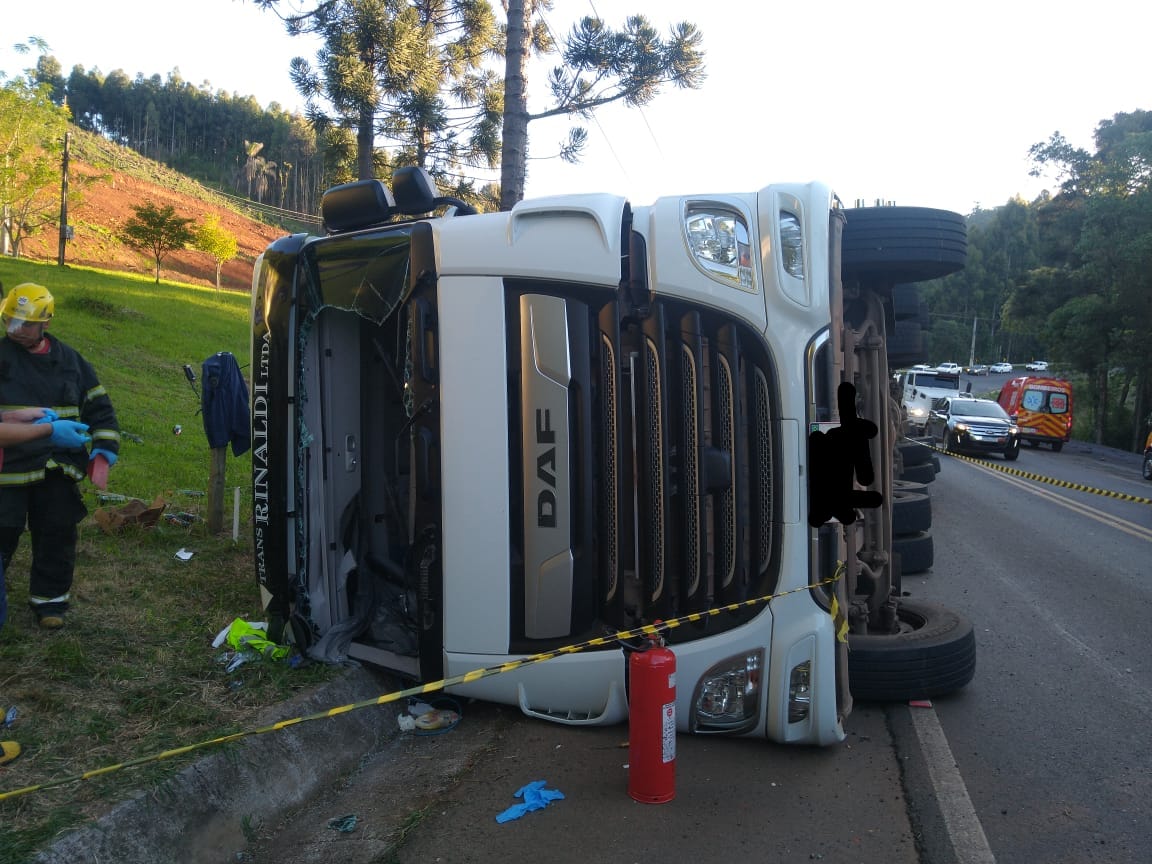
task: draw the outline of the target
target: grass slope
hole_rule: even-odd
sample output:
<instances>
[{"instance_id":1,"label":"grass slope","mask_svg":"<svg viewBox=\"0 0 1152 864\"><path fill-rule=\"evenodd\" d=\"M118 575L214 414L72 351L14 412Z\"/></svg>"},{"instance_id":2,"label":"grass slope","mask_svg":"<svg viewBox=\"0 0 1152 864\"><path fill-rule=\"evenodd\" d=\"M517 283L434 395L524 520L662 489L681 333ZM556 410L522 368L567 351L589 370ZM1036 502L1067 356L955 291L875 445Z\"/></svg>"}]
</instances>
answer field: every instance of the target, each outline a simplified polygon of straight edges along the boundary
<instances>
[{"instance_id":1,"label":"grass slope","mask_svg":"<svg viewBox=\"0 0 1152 864\"><path fill-rule=\"evenodd\" d=\"M210 457L196 394L181 371L186 362L200 375L201 361L218 351L231 351L244 366L249 359L248 295L81 268L0 258L0 279L7 290L26 280L48 285L57 300L52 332L87 356L111 395L125 436L117 465L112 469L108 492L150 501L159 494L169 502L168 512L200 517L187 526L164 520L155 527L106 536L89 516L81 525L73 608L64 631L41 632L27 609L28 540L26 536L8 574L9 622L0 632L0 715L16 706L18 718L0 737L20 741L24 755L0 769L0 792L10 792L247 728L255 712L329 676L329 669L258 662L227 673L210 641L235 617L258 621L261 607L251 564L249 455L227 457L225 532L211 537L203 521L207 491ZM100 813L197 758L195 754L0 801L0 864L23 862L58 833ZM241 522L238 542L232 540L232 490L241 488ZM85 482L83 495L91 513L102 506L95 489ZM196 553L188 562L175 559L181 547Z\"/></svg>"}]
</instances>

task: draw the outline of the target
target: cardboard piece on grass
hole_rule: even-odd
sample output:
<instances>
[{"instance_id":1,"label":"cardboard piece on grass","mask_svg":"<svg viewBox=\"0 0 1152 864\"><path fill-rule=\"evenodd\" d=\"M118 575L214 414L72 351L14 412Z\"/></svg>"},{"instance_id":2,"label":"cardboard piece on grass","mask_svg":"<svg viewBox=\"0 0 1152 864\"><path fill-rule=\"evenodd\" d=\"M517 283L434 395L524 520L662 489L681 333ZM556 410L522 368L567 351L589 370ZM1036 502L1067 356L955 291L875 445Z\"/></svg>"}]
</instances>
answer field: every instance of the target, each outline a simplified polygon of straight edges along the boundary
<instances>
[{"instance_id":1,"label":"cardboard piece on grass","mask_svg":"<svg viewBox=\"0 0 1152 864\"><path fill-rule=\"evenodd\" d=\"M162 496L157 496L150 505L139 499L132 499L120 507L100 508L94 514L94 519L105 533L115 533L128 526L151 527L155 526L167 505Z\"/></svg>"}]
</instances>

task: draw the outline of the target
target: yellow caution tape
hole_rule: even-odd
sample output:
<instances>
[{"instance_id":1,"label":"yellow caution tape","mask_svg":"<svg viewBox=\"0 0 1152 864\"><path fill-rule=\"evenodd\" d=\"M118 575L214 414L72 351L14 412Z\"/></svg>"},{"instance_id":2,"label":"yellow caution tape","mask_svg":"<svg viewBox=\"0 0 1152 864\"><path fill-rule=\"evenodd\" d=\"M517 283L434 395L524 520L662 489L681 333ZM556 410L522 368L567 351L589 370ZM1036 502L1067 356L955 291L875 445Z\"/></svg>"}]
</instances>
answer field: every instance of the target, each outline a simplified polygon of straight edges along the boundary
<instances>
[{"instance_id":1,"label":"yellow caution tape","mask_svg":"<svg viewBox=\"0 0 1152 864\"><path fill-rule=\"evenodd\" d=\"M925 447L953 458L971 462L1011 475L1052 485L1134 503L1152 505L1152 498L1138 496L1106 490L1067 481L1060 480L1042 475L1013 468L988 460L949 451L939 447L921 442L915 442Z\"/></svg>"},{"instance_id":2,"label":"yellow caution tape","mask_svg":"<svg viewBox=\"0 0 1152 864\"><path fill-rule=\"evenodd\" d=\"M409 697L429 694L457 684L465 684L594 647L599 647L644 636L655 636L664 631L724 613L761 605L781 597L818 588L836 582L844 573L842 563L831 578L775 594L729 604L702 612L688 614L651 625L646 625L577 643L494 666L477 669L458 675L308 715L280 721L263 727L245 730L59 779L0 793L0 802L41 791L118 772L122 770L173 758L198 750L233 742L247 737L279 731L303 723L326 719L369 707L391 703ZM833 610L839 609L833 593ZM845 619L842 627L848 627Z\"/></svg>"}]
</instances>

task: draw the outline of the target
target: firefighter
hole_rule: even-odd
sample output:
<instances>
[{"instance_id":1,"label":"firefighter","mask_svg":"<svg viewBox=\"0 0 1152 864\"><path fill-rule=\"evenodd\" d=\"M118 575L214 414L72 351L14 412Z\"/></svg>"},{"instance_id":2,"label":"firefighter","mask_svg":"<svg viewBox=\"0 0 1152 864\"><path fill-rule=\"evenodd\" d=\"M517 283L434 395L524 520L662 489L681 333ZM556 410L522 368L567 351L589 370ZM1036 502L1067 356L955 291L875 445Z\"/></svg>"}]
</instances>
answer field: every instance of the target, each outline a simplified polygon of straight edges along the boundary
<instances>
[{"instance_id":1,"label":"firefighter","mask_svg":"<svg viewBox=\"0 0 1152 864\"><path fill-rule=\"evenodd\" d=\"M73 582L79 522L88 514L77 484L90 472L90 461L103 458L109 467L117 461L120 439L119 428L113 404L89 362L74 349L47 332L55 310L54 298L45 287L30 282L15 286L0 303L0 413L41 405L63 418L87 425L92 451L79 442L56 443L51 437L7 446L0 471L0 561L7 570L26 526L31 538L30 605L41 628L52 630L63 627Z\"/></svg>"}]
</instances>

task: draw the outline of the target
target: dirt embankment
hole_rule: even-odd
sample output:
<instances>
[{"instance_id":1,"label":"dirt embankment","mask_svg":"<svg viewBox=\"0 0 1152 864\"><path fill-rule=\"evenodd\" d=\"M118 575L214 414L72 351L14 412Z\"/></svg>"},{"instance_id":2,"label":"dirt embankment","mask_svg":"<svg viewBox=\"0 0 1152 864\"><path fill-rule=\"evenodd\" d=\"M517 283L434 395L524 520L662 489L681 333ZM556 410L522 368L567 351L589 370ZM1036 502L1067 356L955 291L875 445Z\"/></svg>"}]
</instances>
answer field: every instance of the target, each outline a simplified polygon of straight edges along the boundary
<instances>
[{"instance_id":1,"label":"dirt embankment","mask_svg":"<svg viewBox=\"0 0 1152 864\"><path fill-rule=\"evenodd\" d=\"M74 228L74 238L66 244L64 263L151 275L155 266L152 256L129 247L119 239L123 225L134 216L133 207L151 202L158 207L173 205L176 215L193 219L195 227L211 215L216 215L222 227L237 237L239 253L224 265L221 272L222 289L249 292L254 259L273 240L287 234L288 230L250 219L225 206L189 193L186 189L195 185L186 179L175 185L166 169L155 171L156 183L139 175L139 168L131 172L91 164L74 156L70 159L68 221ZM169 253L162 261L160 278L215 287L216 262L209 254L189 249ZM21 257L31 260L56 262L60 250L56 223L44 227L21 243Z\"/></svg>"}]
</instances>

